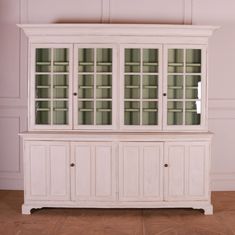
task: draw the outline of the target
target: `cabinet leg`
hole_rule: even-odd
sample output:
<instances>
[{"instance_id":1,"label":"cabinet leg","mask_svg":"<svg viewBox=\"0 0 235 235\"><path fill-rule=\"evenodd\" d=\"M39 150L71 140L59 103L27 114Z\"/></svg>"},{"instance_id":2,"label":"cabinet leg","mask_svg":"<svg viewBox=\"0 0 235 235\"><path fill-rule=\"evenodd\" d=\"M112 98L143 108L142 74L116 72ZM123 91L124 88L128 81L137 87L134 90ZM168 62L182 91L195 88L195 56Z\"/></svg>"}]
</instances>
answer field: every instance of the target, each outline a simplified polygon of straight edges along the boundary
<instances>
[{"instance_id":1,"label":"cabinet leg","mask_svg":"<svg viewBox=\"0 0 235 235\"><path fill-rule=\"evenodd\" d=\"M204 214L207 215L213 215L213 206L212 205L208 205L208 206L203 208L204 210Z\"/></svg>"},{"instance_id":2,"label":"cabinet leg","mask_svg":"<svg viewBox=\"0 0 235 235\"><path fill-rule=\"evenodd\" d=\"M22 206L22 214L26 215L30 215L31 213L31 211L32 207L24 204Z\"/></svg>"},{"instance_id":3,"label":"cabinet leg","mask_svg":"<svg viewBox=\"0 0 235 235\"><path fill-rule=\"evenodd\" d=\"M26 215L30 215L31 213L31 209L40 209L43 207L37 206L27 205L23 204L22 207L22 214Z\"/></svg>"}]
</instances>

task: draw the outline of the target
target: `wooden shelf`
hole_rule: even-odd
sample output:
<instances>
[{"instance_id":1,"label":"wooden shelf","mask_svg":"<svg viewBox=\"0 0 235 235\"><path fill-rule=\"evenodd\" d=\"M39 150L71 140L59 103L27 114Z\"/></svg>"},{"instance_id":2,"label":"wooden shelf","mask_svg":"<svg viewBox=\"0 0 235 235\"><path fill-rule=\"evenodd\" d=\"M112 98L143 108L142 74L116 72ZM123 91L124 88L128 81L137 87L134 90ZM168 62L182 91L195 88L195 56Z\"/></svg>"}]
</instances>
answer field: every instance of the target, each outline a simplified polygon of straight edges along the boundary
<instances>
[{"instance_id":1,"label":"wooden shelf","mask_svg":"<svg viewBox=\"0 0 235 235\"><path fill-rule=\"evenodd\" d=\"M143 87L146 89L154 89L158 88L158 86L150 85L144 85Z\"/></svg>"},{"instance_id":2,"label":"wooden shelf","mask_svg":"<svg viewBox=\"0 0 235 235\"><path fill-rule=\"evenodd\" d=\"M138 89L141 87L137 85L128 85L124 87L130 89L132 88L133 90L133 88Z\"/></svg>"},{"instance_id":3,"label":"wooden shelf","mask_svg":"<svg viewBox=\"0 0 235 235\"><path fill-rule=\"evenodd\" d=\"M94 64L94 62L79 62L79 65L82 66L93 66Z\"/></svg>"},{"instance_id":4,"label":"wooden shelf","mask_svg":"<svg viewBox=\"0 0 235 235\"><path fill-rule=\"evenodd\" d=\"M186 112L197 112L197 110L195 109L186 109Z\"/></svg>"},{"instance_id":5,"label":"wooden shelf","mask_svg":"<svg viewBox=\"0 0 235 235\"><path fill-rule=\"evenodd\" d=\"M186 63L186 66L189 67L200 67L201 65L201 63Z\"/></svg>"},{"instance_id":6,"label":"wooden shelf","mask_svg":"<svg viewBox=\"0 0 235 235\"><path fill-rule=\"evenodd\" d=\"M125 109L125 112L139 112L140 110L141 109L136 109L132 108L134 109Z\"/></svg>"},{"instance_id":7,"label":"wooden shelf","mask_svg":"<svg viewBox=\"0 0 235 235\"><path fill-rule=\"evenodd\" d=\"M185 64L183 63L168 63L168 66L183 66Z\"/></svg>"},{"instance_id":8,"label":"wooden shelf","mask_svg":"<svg viewBox=\"0 0 235 235\"><path fill-rule=\"evenodd\" d=\"M51 87L48 85L40 85L35 87L37 88L35 89L47 89Z\"/></svg>"},{"instance_id":9,"label":"wooden shelf","mask_svg":"<svg viewBox=\"0 0 235 235\"><path fill-rule=\"evenodd\" d=\"M125 62L125 66L140 66L140 62Z\"/></svg>"},{"instance_id":10,"label":"wooden shelf","mask_svg":"<svg viewBox=\"0 0 235 235\"><path fill-rule=\"evenodd\" d=\"M168 89L182 89L184 87L182 86L168 86Z\"/></svg>"},{"instance_id":11,"label":"wooden shelf","mask_svg":"<svg viewBox=\"0 0 235 235\"><path fill-rule=\"evenodd\" d=\"M58 66L59 64L59 66L66 65L64 66L69 65L69 62L54 62L53 64Z\"/></svg>"},{"instance_id":12,"label":"wooden shelf","mask_svg":"<svg viewBox=\"0 0 235 235\"><path fill-rule=\"evenodd\" d=\"M100 66L108 66L112 65L112 62L97 62L97 65Z\"/></svg>"},{"instance_id":13,"label":"wooden shelf","mask_svg":"<svg viewBox=\"0 0 235 235\"><path fill-rule=\"evenodd\" d=\"M43 65L50 66L51 64L51 62L36 62L36 65Z\"/></svg>"},{"instance_id":14,"label":"wooden shelf","mask_svg":"<svg viewBox=\"0 0 235 235\"><path fill-rule=\"evenodd\" d=\"M36 111L50 111L50 108L36 108Z\"/></svg>"},{"instance_id":15,"label":"wooden shelf","mask_svg":"<svg viewBox=\"0 0 235 235\"><path fill-rule=\"evenodd\" d=\"M60 85L62 86L58 85L55 85L54 88L59 89L65 89L69 87L67 86Z\"/></svg>"},{"instance_id":16,"label":"wooden shelf","mask_svg":"<svg viewBox=\"0 0 235 235\"><path fill-rule=\"evenodd\" d=\"M95 109L82 108L78 110L80 111L78 112L93 112L94 110Z\"/></svg>"},{"instance_id":17,"label":"wooden shelf","mask_svg":"<svg viewBox=\"0 0 235 235\"><path fill-rule=\"evenodd\" d=\"M186 86L186 89L196 89L196 90L200 88L197 86Z\"/></svg>"},{"instance_id":18,"label":"wooden shelf","mask_svg":"<svg viewBox=\"0 0 235 235\"><path fill-rule=\"evenodd\" d=\"M183 114L183 109L168 109L168 112L182 112Z\"/></svg>"},{"instance_id":19,"label":"wooden shelf","mask_svg":"<svg viewBox=\"0 0 235 235\"><path fill-rule=\"evenodd\" d=\"M102 89L109 89L113 87L111 86L104 86L98 85L97 88Z\"/></svg>"},{"instance_id":20,"label":"wooden shelf","mask_svg":"<svg viewBox=\"0 0 235 235\"><path fill-rule=\"evenodd\" d=\"M57 111L68 111L68 108L55 108L52 110Z\"/></svg>"},{"instance_id":21,"label":"wooden shelf","mask_svg":"<svg viewBox=\"0 0 235 235\"><path fill-rule=\"evenodd\" d=\"M146 66L157 66L159 64L156 62L143 62L143 65Z\"/></svg>"},{"instance_id":22,"label":"wooden shelf","mask_svg":"<svg viewBox=\"0 0 235 235\"><path fill-rule=\"evenodd\" d=\"M152 109L144 108L143 111L146 112L157 112L159 110L157 109Z\"/></svg>"},{"instance_id":23,"label":"wooden shelf","mask_svg":"<svg viewBox=\"0 0 235 235\"><path fill-rule=\"evenodd\" d=\"M97 108L97 111L100 112L111 112L113 110L111 109L107 109Z\"/></svg>"},{"instance_id":24,"label":"wooden shelf","mask_svg":"<svg viewBox=\"0 0 235 235\"><path fill-rule=\"evenodd\" d=\"M79 86L79 88L84 89L91 89L95 87L93 86Z\"/></svg>"}]
</instances>

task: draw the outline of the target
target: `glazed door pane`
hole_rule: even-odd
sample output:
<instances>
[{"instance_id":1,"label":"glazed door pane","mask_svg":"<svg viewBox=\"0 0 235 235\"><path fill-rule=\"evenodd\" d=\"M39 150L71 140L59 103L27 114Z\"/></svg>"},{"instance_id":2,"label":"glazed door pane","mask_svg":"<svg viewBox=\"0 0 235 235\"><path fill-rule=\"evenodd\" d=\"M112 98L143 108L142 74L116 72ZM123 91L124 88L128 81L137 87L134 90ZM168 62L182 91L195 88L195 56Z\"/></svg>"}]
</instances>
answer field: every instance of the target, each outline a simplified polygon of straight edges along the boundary
<instances>
[{"instance_id":1,"label":"glazed door pane","mask_svg":"<svg viewBox=\"0 0 235 235\"><path fill-rule=\"evenodd\" d=\"M158 115L159 117L159 48L153 48L145 46L138 48L128 48L127 46L123 49L124 63L123 67L124 75L124 92L123 96L124 112L124 118L123 122L124 126L158 126L159 124Z\"/></svg>"},{"instance_id":2,"label":"glazed door pane","mask_svg":"<svg viewBox=\"0 0 235 235\"><path fill-rule=\"evenodd\" d=\"M69 96L70 98L69 89L69 79L71 71L70 70L70 55L71 51L67 48L56 48L35 48L35 64L34 69L35 83L35 95L34 99L35 105L35 124L39 126L42 125L47 125L51 127L56 126L64 126L69 124Z\"/></svg>"},{"instance_id":3,"label":"glazed door pane","mask_svg":"<svg viewBox=\"0 0 235 235\"><path fill-rule=\"evenodd\" d=\"M80 127L85 126L112 126L112 119L113 111L112 113L113 87L113 48L97 47L99 48L83 47L79 47L76 51L78 60L77 81L77 89L78 93L77 100L77 107L75 113L77 112L77 123Z\"/></svg>"},{"instance_id":4,"label":"glazed door pane","mask_svg":"<svg viewBox=\"0 0 235 235\"><path fill-rule=\"evenodd\" d=\"M168 48L167 51L167 118L167 126L199 126L203 123L201 121L202 109L202 83L201 83L203 74L202 71L202 48Z\"/></svg>"}]
</instances>

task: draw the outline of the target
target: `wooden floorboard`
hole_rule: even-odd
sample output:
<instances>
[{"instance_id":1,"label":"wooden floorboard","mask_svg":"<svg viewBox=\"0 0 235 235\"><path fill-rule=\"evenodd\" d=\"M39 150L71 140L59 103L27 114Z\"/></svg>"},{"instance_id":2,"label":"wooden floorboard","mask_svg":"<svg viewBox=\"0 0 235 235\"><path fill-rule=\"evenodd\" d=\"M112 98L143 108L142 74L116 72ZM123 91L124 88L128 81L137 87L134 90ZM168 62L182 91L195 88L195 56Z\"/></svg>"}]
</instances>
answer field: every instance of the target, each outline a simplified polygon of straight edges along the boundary
<instances>
[{"instance_id":1,"label":"wooden floorboard","mask_svg":"<svg viewBox=\"0 0 235 235\"><path fill-rule=\"evenodd\" d=\"M214 215L210 216L205 216L201 210L185 209L46 209L36 210L30 215L21 215L21 205L23 202L23 191L14 191L0 190L0 235L159 235L230 235L235 234L235 192L212 192L212 202L214 206Z\"/></svg>"}]
</instances>

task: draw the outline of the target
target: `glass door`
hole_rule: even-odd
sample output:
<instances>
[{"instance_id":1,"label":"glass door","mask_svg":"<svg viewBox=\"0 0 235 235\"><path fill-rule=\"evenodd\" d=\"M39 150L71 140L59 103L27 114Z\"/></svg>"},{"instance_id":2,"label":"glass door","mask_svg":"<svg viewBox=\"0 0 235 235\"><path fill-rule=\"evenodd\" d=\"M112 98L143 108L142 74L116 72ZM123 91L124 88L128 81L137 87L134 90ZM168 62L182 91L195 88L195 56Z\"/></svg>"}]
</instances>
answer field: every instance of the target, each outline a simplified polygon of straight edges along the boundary
<instances>
[{"instance_id":1,"label":"glass door","mask_svg":"<svg viewBox=\"0 0 235 235\"><path fill-rule=\"evenodd\" d=\"M165 129L177 129L181 130L202 128L205 124L205 102L204 98L205 88L205 80L206 76L205 67L206 59L205 50L201 47L192 46L186 47L176 47L172 46L166 48L165 53L167 60L165 71L166 71L166 79L164 89L165 93L163 95L165 96L164 105L166 107L165 112Z\"/></svg>"},{"instance_id":2,"label":"glass door","mask_svg":"<svg viewBox=\"0 0 235 235\"><path fill-rule=\"evenodd\" d=\"M115 82L114 74L116 69L114 60L116 51L113 46L105 45L93 46L95 45L76 45L75 50L75 75L76 77L74 91L75 116L74 119L76 128L81 129L102 129L112 129L115 124L114 120L115 114L113 106L114 104L114 92Z\"/></svg>"},{"instance_id":3,"label":"glass door","mask_svg":"<svg viewBox=\"0 0 235 235\"><path fill-rule=\"evenodd\" d=\"M133 47L133 45L125 45L121 51L122 80L121 109L120 116L121 114L121 122L122 128L126 128L130 129L138 127L138 129L157 129L161 127L161 96L159 96L159 91L161 91L161 50L160 46L154 45L138 45L137 47Z\"/></svg>"},{"instance_id":4,"label":"glass door","mask_svg":"<svg viewBox=\"0 0 235 235\"><path fill-rule=\"evenodd\" d=\"M72 51L70 45L37 45L32 48L32 50L34 61L32 68L32 77L34 81L32 84L31 90L32 98L30 102L33 102L31 113L32 118L31 123L32 127L36 129L58 129L71 128L71 118L72 120L70 104L71 88L71 66Z\"/></svg>"}]
</instances>

